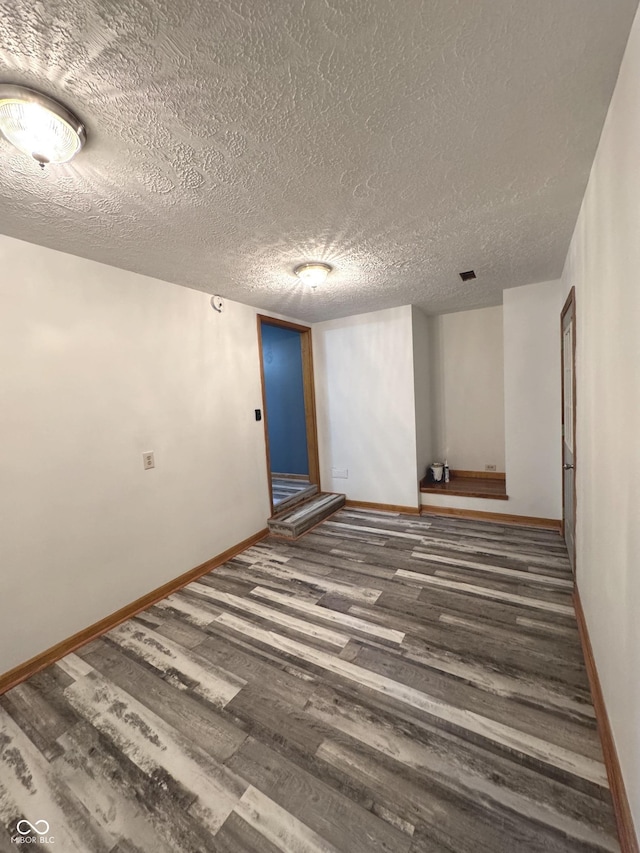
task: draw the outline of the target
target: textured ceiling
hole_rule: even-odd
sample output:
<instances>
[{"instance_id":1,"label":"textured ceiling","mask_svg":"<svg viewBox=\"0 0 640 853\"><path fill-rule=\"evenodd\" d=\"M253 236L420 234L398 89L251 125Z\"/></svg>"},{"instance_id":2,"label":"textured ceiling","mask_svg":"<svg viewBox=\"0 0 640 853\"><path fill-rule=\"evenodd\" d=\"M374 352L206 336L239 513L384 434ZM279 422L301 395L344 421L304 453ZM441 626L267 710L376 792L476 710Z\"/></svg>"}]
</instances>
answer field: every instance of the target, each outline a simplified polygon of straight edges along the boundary
<instances>
[{"instance_id":1,"label":"textured ceiling","mask_svg":"<svg viewBox=\"0 0 640 853\"><path fill-rule=\"evenodd\" d=\"M87 124L89 144L71 165L42 170L0 140L0 232L310 321L412 303L432 313L498 304L503 288L559 277L638 0L226 0L0 0L0 81L28 84L65 101ZM308 292L291 272L297 262L322 259L336 267L323 289ZM456 273L474 267L478 280L463 285Z\"/></svg>"}]
</instances>

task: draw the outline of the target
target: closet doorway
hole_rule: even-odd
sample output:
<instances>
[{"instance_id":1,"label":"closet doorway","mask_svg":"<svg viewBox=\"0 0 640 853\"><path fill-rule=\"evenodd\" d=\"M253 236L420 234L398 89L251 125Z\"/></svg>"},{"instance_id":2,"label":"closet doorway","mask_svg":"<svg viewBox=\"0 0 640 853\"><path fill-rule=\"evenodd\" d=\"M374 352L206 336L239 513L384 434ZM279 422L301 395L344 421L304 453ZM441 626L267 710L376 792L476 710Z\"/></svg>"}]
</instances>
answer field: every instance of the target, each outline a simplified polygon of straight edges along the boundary
<instances>
[{"instance_id":1,"label":"closet doorway","mask_svg":"<svg viewBox=\"0 0 640 853\"><path fill-rule=\"evenodd\" d=\"M258 329L266 451L272 514L276 514L319 489L319 469L311 332L308 327L258 314Z\"/></svg>"}]
</instances>

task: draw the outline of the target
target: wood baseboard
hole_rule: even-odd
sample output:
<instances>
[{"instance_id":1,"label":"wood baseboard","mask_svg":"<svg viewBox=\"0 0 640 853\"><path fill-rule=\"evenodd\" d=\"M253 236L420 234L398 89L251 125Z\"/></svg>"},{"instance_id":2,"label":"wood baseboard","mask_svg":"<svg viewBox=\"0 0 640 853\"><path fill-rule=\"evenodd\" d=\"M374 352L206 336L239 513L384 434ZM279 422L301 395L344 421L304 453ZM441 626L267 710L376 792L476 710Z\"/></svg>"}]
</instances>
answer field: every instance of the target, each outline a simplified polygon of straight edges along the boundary
<instances>
[{"instance_id":1,"label":"wood baseboard","mask_svg":"<svg viewBox=\"0 0 640 853\"><path fill-rule=\"evenodd\" d=\"M429 514L455 517L472 520L480 520L499 523L550 529L556 531L560 531L561 520L554 519L524 516L445 507L422 505L421 514Z\"/></svg>"},{"instance_id":2,"label":"wood baseboard","mask_svg":"<svg viewBox=\"0 0 640 853\"><path fill-rule=\"evenodd\" d=\"M577 621L597 722L614 809L622 853L640 853L640 848L635 831L630 807L622 775L594 657L578 587L576 585L573 595Z\"/></svg>"},{"instance_id":3,"label":"wood baseboard","mask_svg":"<svg viewBox=\"0 0 640 853\"><path fill-rule=\"evenodd\" d=\"M452 478L458 477L495 480L504 481L506 480L506 474L502 472L472 471L456 469L451 469L450 474Z\"/></svg>"},{"instance_id":4,"label":"wood baseboard","mask_svg":"<svg viewBox=\"0 0 640 853\"><path fill-rule=\"evenodd\" d=\"M5 673L0 676L0 695L75 650L105 633L183 587L226 562L264 538L268 535L268 529L264 529L209 560L148 593L122 608Z\"/></svg>"},{"instance_id":5,"label":"wood baseboard","mask_svg":"<svg viewBox=\"0 0 640 853\"><path fill-rule=\"evenodd\" d=\"M418 515L420 514L420 508L399 505L360 501L346 500L345 503L345 507L350 508L356 508L367 509L390 512L402 513Z\"/></svg>"}]
</instances>

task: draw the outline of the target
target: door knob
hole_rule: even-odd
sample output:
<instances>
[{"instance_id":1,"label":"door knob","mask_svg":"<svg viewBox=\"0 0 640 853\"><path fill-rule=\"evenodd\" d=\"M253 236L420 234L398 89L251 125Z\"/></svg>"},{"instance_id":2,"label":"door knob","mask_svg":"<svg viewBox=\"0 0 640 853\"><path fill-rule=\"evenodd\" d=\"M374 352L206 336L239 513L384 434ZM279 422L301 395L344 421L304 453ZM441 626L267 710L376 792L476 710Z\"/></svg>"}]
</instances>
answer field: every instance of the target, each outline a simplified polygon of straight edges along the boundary
<instances>
[{"instance_id":1,"label":"door knob","mask_svg":"<svg viewBox=\"0 0 640 853\"><path fill-rule=\"evenodd\" d=\"M563 465L563 469L566 470L572 470L574 469L574 465L569 463L564 463Z\"/></svg>"}]
</instances>

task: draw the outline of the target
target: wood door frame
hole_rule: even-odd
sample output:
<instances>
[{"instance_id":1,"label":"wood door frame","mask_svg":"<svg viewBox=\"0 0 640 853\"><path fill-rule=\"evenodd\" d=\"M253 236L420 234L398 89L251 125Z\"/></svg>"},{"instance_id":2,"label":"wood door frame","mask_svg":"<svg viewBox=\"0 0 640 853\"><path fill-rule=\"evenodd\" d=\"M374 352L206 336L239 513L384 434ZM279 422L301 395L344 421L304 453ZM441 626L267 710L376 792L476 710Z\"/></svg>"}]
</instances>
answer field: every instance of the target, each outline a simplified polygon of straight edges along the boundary
<instances>
[{"instance_id":1,"label":"wood door frame","mask_svg":"<svg viewBox=\"0 0 640 853\"><path fill-rule=\"evenodd\" d=\"M266 324L300 332L304 400L309 476L310 483L317 485L320 491L320 471L318 445L312 343L312 331L311 327L283 320L258 313L257 318L260 369L262 393L263 412L266 452L266 459L271 512L274 513L271 474L270 447L268 429L268 416L267 412L262 337L262 326Z\"/></svg>"},{"instance_id":2,"label":"wood door frame","mask_svg":"<svg viewBox=\"0 0 640 853\"><path fill-rule=\"evenodd\" d=\"M574 467L573 472L574 483L573 494L573 527L574 557L573 570L575 576L577 551L576 544L577 509L576 470L577 449L576 432L576 324L577 326L575 291L575 285L571 289L562 309L560 317L561 365L561 423L562 427L561 446L561 463L564 464L565 411L564 344L564 333L563 328L566 315L571 311L573 315L572 346L572 414L573 460ZM561 534L564 540L565 526L565 477L563 468L562 477L562 511Z\"/></svg>"}]
</instances>

